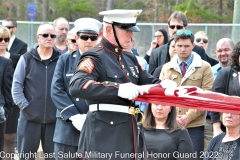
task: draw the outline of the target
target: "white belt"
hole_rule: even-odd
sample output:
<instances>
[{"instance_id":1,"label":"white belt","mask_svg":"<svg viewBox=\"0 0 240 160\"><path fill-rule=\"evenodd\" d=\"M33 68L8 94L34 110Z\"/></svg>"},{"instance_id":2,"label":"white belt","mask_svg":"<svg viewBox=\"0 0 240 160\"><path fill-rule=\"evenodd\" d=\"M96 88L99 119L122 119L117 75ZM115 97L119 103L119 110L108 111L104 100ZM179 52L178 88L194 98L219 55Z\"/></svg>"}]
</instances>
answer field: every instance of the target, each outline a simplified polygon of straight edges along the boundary
<instances>
[{"instance_id":1,"label":"white belt","mask_svg":"<svg viewBox=\"0 0 240 160\"><path fill-rule=\"evenodd\" d=\"M97 108L97 104L91 104L93 105L89 105L89 111L107 111L118 112L125 113L129 113L129 108L131 107L127 106L120 105L110 104L99 104L99 106L98 104L99 108Z\"/></svg>"}]
</instances>

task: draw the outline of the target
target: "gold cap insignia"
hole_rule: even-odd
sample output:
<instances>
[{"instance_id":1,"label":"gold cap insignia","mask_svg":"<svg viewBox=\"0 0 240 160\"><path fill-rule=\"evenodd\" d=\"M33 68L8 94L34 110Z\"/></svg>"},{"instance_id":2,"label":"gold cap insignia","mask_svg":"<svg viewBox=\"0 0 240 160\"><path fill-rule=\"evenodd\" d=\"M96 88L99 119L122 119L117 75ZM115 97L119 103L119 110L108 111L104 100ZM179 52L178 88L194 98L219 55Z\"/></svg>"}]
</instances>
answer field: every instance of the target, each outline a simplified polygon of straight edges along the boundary
<instances>
[{"instance_id":1,"label":"gold cap insignia","mask_svg":"<svg viewBox=\"0 0 240 160\"><path fill-rule=\"evenodd\" d=\"M141 12L137 12L134 16L135 17L137 17L140 13Z\"/></svg>"}]
</instances>

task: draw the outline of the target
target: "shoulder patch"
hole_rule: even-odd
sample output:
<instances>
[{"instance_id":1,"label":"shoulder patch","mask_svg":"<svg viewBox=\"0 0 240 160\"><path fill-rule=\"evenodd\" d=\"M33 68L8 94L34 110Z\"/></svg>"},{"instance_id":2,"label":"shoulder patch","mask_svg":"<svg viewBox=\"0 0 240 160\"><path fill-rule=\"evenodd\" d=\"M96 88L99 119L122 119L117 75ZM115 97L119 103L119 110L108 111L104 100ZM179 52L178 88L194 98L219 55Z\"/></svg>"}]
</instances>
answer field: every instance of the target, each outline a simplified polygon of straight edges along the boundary
<instances>
[{"instance_id":1,"label":"shoulder patch","mask_svg":"<svg viewBox=\"0 0 240 160\"><path fill-rule=\"evenodd\" d=\"M81 62L78 67L78 70L81 70L86 72L90 74L91 74L94 68L94 65L91 59L89 58L87 58Z\"/></svg>"}]
</instances>

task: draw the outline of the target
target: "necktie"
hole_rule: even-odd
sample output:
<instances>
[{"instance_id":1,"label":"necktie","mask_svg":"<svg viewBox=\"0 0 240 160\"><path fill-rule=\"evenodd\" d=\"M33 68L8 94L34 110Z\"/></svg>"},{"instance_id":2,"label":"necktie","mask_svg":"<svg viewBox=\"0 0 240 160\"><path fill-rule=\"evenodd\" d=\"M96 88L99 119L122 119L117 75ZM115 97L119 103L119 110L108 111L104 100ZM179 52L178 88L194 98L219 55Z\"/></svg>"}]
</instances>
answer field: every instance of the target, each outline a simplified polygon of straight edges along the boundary
<instances>
[{"instance_id":1,"label":"necktie","mask_svg":"<svg viewBox=\"0 0 240 160\"><path fill-rule=\"evenodd\" d=\"M184 62L181 63L182 69L181 67L182 76L184 76L186 72L186 63Z\"/></svg>"}]
</instances>

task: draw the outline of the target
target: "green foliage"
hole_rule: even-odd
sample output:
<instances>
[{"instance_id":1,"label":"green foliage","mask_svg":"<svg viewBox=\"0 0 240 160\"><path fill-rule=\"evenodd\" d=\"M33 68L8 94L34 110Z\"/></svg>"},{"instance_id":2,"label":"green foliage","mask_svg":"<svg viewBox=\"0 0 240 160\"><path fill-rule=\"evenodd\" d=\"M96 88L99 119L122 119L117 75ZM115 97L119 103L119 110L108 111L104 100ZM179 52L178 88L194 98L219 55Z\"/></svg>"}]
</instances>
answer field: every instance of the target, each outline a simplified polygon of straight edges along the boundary
<instances>
[{"instance_id":1,"label":"green foliage","mask_svg":"<svg viewBox=\"0 0 240 160\"><path fill-rule=\"evenodd\" d=\"M173 9L187 13L186 14L187 16L189 21L192 23L197 23L195 22L202 23L216 23L224 21L226 23L231 23L232 19L232 18L228 16L230 15L220 16L216 13L214 13L214 11L210 9L203 9L202 5L199 4L192 1L188 8L188 10L187 7L188 6L188 2L185 2L180 4L176 6L172 6ZM186 11L186 8L187 10L187 12L184 11Z\"/></svg>"},{"instance_id":2,"label":"green foliage","mask_svg":"<svg viewBox=\"0 0 240 160\"><path fill-rule=\"evenodd\" d=\"M79 14L91 15L96 14L96 12L94 8L94 4L91 3L86 0L71 0L73 1L65 0L52 0L51 3L53 9L55 13L51 16L55 18L61 16L66 18L69 20L70 20L74 19L76 15ZM76 18L80 18L78 17L77 17ZM73 16L74 18L72 18Z\"/></svg>"},{"instance_id":3,"label":"green foliage","mask_svg":"<svg viewBox=\"0 0 240 160\"><path fill-rule=\"evenodd\" d=\"M121 9L141 9L145 8L145 6L144 1L136 0L135 1L133 0L132 1L126 0L119 0L119 4L114 8Z\"/></svg>"}]
</instances>

